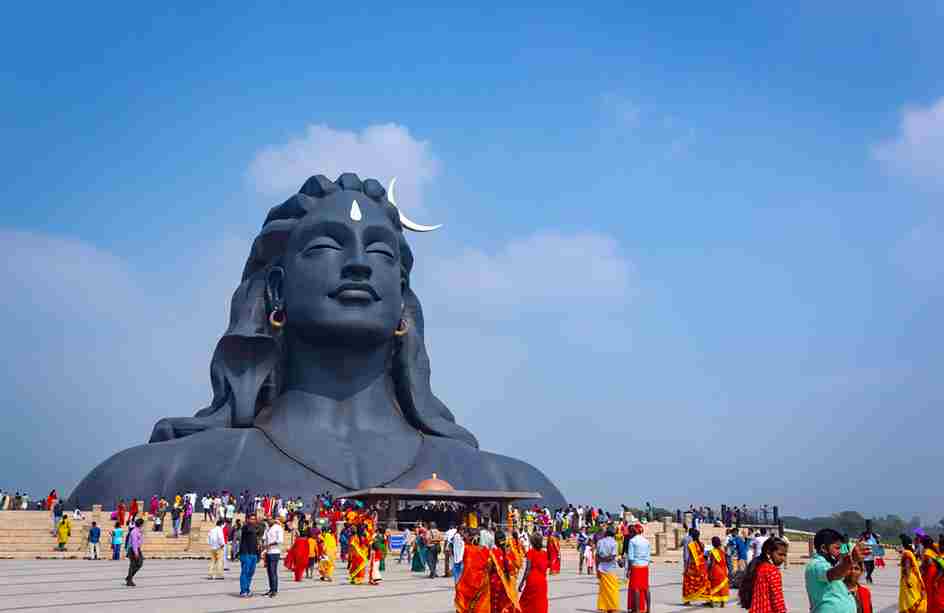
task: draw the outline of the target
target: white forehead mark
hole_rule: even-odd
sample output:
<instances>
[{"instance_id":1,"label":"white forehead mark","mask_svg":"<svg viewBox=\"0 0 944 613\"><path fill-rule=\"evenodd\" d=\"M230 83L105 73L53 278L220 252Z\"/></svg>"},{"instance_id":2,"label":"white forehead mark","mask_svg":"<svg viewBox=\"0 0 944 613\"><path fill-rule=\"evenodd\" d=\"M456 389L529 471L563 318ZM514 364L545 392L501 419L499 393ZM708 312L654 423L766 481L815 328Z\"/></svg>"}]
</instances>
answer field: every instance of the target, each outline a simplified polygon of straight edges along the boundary
<instances>
[{"instance_id":1,"label":"white forehead mark","mask_svg":"<svg viewBox=\"0 0 944 613\"><path fill-rule=\"evenodd\" d=\"M356 200L354 200L351 206L350 215L350 219L354 221L360 221L362 218L362 213L358 204Z\"/></svg>"}]
</instances>

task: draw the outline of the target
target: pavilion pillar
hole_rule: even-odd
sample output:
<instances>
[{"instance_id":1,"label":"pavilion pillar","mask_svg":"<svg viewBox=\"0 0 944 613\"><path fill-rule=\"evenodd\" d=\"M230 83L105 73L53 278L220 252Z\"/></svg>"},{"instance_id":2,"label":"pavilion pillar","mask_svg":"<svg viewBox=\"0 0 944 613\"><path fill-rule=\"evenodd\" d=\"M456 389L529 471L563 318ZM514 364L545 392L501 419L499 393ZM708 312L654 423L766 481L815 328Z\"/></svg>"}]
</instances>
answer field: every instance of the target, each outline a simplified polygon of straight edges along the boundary
<instances>
[{"instance_id":1,"label":"pavilion pillar","mask_svg":"<svg viewBox=\"0 0 944 613\"><path fill-rule=\"evenodd\" d=\"M387 527L391 530L398 530L397 514L399 499L394 496L390 496L388 499Z\"/></svg>"}]
</instances>

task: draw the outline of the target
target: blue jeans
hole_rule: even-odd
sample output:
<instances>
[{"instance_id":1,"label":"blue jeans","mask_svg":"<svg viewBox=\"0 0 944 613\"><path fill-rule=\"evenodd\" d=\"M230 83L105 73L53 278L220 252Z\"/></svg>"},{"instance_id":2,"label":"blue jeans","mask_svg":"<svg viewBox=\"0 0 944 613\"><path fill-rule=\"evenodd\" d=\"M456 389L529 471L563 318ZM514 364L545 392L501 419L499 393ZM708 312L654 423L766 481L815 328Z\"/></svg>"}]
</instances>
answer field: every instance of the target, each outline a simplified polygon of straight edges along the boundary
<instances>
[{"instance_id":1,"label":"blue jeans","mask_svg":"<svg viewBox=\"0 0 944 613\"><path fill-rule=\"evenodd\" d=\"M266 567L270 593L278 593L278 576L280 555L274 554L266 555Z\"/></svg>"},{"instance_id":2,"label":"blue jeans","mask_svg":"<svg viewBox=\"0 0 944 613\"><path fill-rule=\"evenodd\" d=\"M453 564L453 575L456 586L459 582L460 578L463 571L463 566L462 562Z\"/></svg>"},{"instance_id":3,"label":"blue jeans","mask_svg":"<svg viewBox=\"0 0 944 613\"><path fill-rule=\"evenodd\" d=\"M240 580L240 594L249 594L251 591L251 584L254 574L258 558L256 555L246 554L242 554L239 556L241 565Z\"/></svg>"},{"instance_id":4,"label":"blue jeans","mask_svg":"<svg viewBox=\"0 0 944 613\"><path fill-rule=\"evenodd\" d=\"M112 560L119 560L120 558L120 553L121 545L119 544L112 544Z\"/></svg>"}]
</instances>

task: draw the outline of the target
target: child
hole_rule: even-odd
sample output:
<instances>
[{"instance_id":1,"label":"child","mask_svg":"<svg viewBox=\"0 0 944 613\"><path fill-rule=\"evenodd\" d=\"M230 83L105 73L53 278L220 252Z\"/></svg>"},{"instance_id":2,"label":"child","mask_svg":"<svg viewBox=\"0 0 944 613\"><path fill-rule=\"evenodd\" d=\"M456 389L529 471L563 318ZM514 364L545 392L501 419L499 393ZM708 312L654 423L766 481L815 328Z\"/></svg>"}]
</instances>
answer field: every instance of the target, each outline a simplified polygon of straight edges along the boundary
<instances>
[{"instance_id":1,"label":"child","mask_svg":"<svg viewBox=\"0 0 944 613\"><path fill-rule=\"evenodd\" d=\"M873 613L870 590L864 586L859 584L859 579L863 572L862 564L857 562L853 566L850 574L845 577L844 582L850 594L855 600L857 604L857 613Z\"/></svg>"},{"instance_id":2,"label":"child","mask_svg":"<svg viewBox=\"0 0 944 613\"><path fill-rule=\"evenodd\" d=\"M590 541L585 548L585 559L587 571L587 574L590 575L594 573L595 550Z\"/></svg>"}]
</instances>

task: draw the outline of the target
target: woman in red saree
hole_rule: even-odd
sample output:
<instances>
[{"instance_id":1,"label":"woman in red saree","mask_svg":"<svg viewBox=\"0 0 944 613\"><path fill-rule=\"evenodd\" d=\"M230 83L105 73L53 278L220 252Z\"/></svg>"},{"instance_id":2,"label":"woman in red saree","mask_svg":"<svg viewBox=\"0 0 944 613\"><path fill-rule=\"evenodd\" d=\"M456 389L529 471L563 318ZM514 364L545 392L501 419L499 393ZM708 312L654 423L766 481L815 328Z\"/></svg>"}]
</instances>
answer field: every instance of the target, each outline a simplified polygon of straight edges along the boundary
<instances>
[{"instance_id":1,"label":"woman in red saree","mask_svg":"<svg viewBox=\"0 0 944 613\"><path fill-rule=\"evenodd\" d=\"M130 521L134 522L139 512L139 507L137 499L133 499L130 506Z\"/></svg>"},{"instance_id":2,"label":"woman in red saree","mask_svg":"<svg viewBox=\"0 0 944 613\"><path fill-rule=\"evenodd\" d=\"M518 589L521 594L520 605L522 613L549 613L547 573L549 565L548 555L544 548L543 538L538 532L531 535L531 547L526 556L525 572Z\"/></svg>"},{"instance_id":3,"label":"woman in red saree","mask_svg":"<svg viewBox=\"0 0 944 613\"><path fill-rule=\"evenodd\" d=\"M459 582L456 584L454 604L457 613L492 613L491 608L489 565L491 559L488 548L467 543L464 548L463 567Z\"/></svg>"},{"instance_id":4,"label":"woman in red saree","mask_svg":"<svg viewBox=\"0 0 944 613\"><path fill-rule=\"evenodd\" d=\"M697 530L691 530L692 539L687 546L688 552L682 587L682 599L684 604L696 602L706 602L710 601L709 593L710 587L703 546L699 540L699 534Z\"/></svg>"},{"instance_id":5,"label":"woman in red saree","mask_svg":"<svg viewBox=\"0 0 944 613\"><path fill-rule=\"evenodd\" d=\"M727 562L727 555L723 550L721 540L716 536L712 538L712 549L709 553L708 566L709 587L710 585L709 598L711 603L719 603L723 608L728 601L730 592Z\"/></svg>"},{"instance_id":6,"label":"woman in red saree","mask_svg":"<svg viewBox=\"0 0 944 613\"><path fill-rule=\"evenodd\" d=\"M927 536L922 539L924 550L921 565L921 572L927 595L927 613L944 613L944 558L931 537Z\"/></svg>"},{"instance_id":7,"label":"woman in red saree","mask_svg":"<svg viewBox=\"0 0 944 613\"><path fill-rule=\"evenodd\" d=\"M740 605L751 613L787 613L786 605L784 599L781 574L779 567L785 563L788 547L785 541L777 537L771 537L763 544L761 555L755 558L745 571L738 589L738 597Z\"/></svg>"},{"instance_id":8,"label":"woman in red saree","mask_svg":"<svg viewBox=\"0 0 944 613\"><path fill-rule=\"evenodd\" d=\"M351 584L363 584L366 578L367 568L370 561L370 542L367 537L364 527L360 526L349 542L348 564L349 574L349 580Z\"/></svg>"},{"instance_id":9,"label":"woman in red saree","mask_svg":"<svg viewBox=\"0 0 944 613\"><path fill-rule=\"evenodd\" d=\"M127 508L125 504L123 499L121 499L118 504L117 509L117 520L122 527L126 526L127 516Z\"/></svg>"},{"instance_id":10,"label":"woman in red saree","mask_svg":"<svg viewBox=\"0 0 944 613\"><path fill-rule=\"evenodd\" d=\"M302 581L304 573L307 568L310 553L310 549L307 530L301 533L295 540L293 545L287 553L284 562L285 567L294 573L294 579L297 583Z\"/></svg>"},{"instance_id":11,"label":"woman in red saree","mask_svg":"<svg viewBox=\"0 0 944 613\"><path fill-rule=\"evenodd\" d=\"M561 566L561 551L559 539L556 534L552 533L548 538L547 543L547 553L549 561L549 574L554 575L560 574Z\"/></svg>"}]
</instances>

